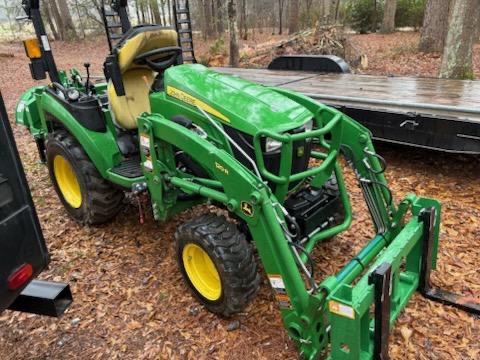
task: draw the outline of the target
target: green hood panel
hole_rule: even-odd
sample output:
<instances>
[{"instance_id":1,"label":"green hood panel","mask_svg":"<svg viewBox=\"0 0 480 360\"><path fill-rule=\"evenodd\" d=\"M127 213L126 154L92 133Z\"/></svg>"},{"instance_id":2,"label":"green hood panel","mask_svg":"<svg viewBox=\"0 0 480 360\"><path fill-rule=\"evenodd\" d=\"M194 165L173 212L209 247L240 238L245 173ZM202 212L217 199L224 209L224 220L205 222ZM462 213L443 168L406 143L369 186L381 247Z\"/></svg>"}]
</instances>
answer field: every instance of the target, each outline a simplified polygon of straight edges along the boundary
<instances>
[{"instance_id":1,"label":"green hood panel","mask_svg":"<svg viewBox=\"0 0 480 360\"><path fill-rule=\"evenodd\" d=\"M173 95L177 100L191 103L200 102L211 108L210 114L219 113L224 116L216 116L223 122L243 132L253 135L260 129L268 129L273 131L282 132L293 129L302 125L313 117L312 113L296 102L278 93L263 86L230 75L222 74L212 71L202 65L197 64L193 65L183 65L172 67L165 72L165 86L168 94ZM182 97L182 92L187 94Z\"/></svg>"}]
</instances>

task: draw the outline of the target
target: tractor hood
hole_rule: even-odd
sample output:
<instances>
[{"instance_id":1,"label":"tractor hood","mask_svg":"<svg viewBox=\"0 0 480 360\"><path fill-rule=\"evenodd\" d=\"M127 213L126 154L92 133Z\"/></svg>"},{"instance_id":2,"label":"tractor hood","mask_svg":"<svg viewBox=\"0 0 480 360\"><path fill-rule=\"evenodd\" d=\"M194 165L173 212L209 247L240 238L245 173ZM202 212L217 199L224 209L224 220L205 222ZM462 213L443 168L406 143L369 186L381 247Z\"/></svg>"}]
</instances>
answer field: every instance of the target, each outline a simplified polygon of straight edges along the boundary
<instances>
[{"instance_id":1,"label":"tractor hood","mask_svg":"<svg viewBox=\"0 0 480 360\"><path fill-rule=\"evenodd\" d=\"M201 108L221 122L250 135L255 135L260 129L267 129L279 132L284 132L298 127L313 118L313 114L298 103L286 97L267 87L250 82L234 76L214 72L201 65L183 65L172 67L165 72L165 88L168 96L178 101L182 101Z\"/></svg>"}]
</instances>

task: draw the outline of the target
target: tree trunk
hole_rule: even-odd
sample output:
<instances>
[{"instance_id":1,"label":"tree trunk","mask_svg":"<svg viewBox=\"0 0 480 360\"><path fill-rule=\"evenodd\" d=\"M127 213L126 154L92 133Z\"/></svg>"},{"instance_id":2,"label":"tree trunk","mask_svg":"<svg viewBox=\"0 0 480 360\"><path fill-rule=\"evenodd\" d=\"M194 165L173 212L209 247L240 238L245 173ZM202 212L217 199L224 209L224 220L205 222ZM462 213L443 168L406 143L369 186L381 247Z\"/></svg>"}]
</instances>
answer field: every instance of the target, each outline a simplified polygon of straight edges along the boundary
<instances>
[{"instance_id":1,"label":"tree trunk","mask_svg":"<svg viewBox=\"0 0 480 360\"><path fill-rule=\"evenodd\" d=\"M172 7L171 0L167 0L168 17L169 25L169 26L173 26L174 25L174 21L172 21Z\"/></svg>"},{"instance_id":2,"label":"tree trunk","mask_svg":"<svg viewBox=\"0 0 480 360\"><path fill-rule=\"evenodd\" d=\"M239 12L238 22L238 26L239 34L240 38L243 38L243 31L244 27L243 22L244 24L245 18L243 12L243 4L244 0L240 0L237 4L237 15Z\"/></svg>"},{"instance_id":3,"label":"tree trunk","mask_svg":"<svg viewBox=\"0 0 480 360\"><path fill-rule=\"evenodd\" d=\"M312 4L313 0L305 0L305 4L306 20L306 24L308 28L312 27L312 13L311 15Z\"/></svg>"},{"instance_id":4,"label":"tree trunk","mask_svg":"<svg viewBox=\"0 0 480 360\"><path fill-rule=\"evenodd\" d=\"M474 79L473 66L473 46L476 33L477 19L480 14L478 0L458 0L454 2L451 19L443 53L439 76L442 78L465 79Z\"/></svg>"},{"instance_id":5,"label":"tree trunk","mask_svg":"<svg viewBox=\"0 0 480 360\"><path fill-rule=\"evenodd\" d=\"M68 40L73 40L77 39L77 36L75 28L70 12L68 5L67 0L57 0L60 12L63 20L66 38Z\"/></svg>"},{"instance_id":6,"label":"tree trunk","mask_svg":"<svg viewBox=\"0 0 480 360\"><path fill-rule=\"evenodd\" d=\"M165 13L165 0L160 0L160 10L161 18L163 26L167 26L170 24L167 24L167 17Z\"/></svg>"},{"instance_id":7,"label":"tree trunk","mask_svg":"<svg viewBox=\"0 0 480 360\"><path fill-rule=\"evenodd\" d=\"M143 25L144 24L146 23L145 9L145 7L143 3L144 2L140 2L141 21Z\"/></svg>"},{"instance_id":8,"label":"tree trunk","mask_svg":"<svg viewBox=\"0 0 480 360\"><path fill-rule=\"evenodd\" d=\"M443 51L448 30L449 16L452 3L452 0L427 0L426 7L419 45L419 50L423 52L439 52Z\"/></svg>"},{"instance_id":9,"label":"tree trunk","mask_svg":"<svg viewBox=\"0 0 480 360\"><path fill-rule=\"evenodd\" d=\"M374 0L374 10L373 19L372 28L372 32L377 32L378 11L378 7L377 0Z\"/></svg>"},{"instance_id":10,"label":"tree trunk","mask_svg":"<svg viewBox=\"0 0 480 360\"><path fill-rule=\"evenodd\" d=\"M139 24L141 23L140 12L140 7L139 0L135 0L135 8L136 12L137 20Z\"/></svg>"},{"instance_id":11,"label":"tree trunk","mask_svg":"<svg viewBox=\"0 0 480 360\"><path fill-rule=\"evenodd\" d=\"M202 0L203 2L204 25L204 37L205 39L213 36L214 34L212 23L211 0Z\"/></svg>"},{"instance_id":12,"label":"tree trunk","mask_svg":"<svg viewBox=\"0 0 480 360\"><path fill-rule=\"evenodd\" d=\"M340 0L336 0L336 2L334 10L334 22L337 23L339 19L340 2Z\"/></svg>"},{"instance_id":13,"label":"tree trunk","mask_svg":"<svg viewBox=\"0 0 480 360\"><path fill-rule=\"evenodd\" d=\"M247 41L248 37L248 30L247 11L247 0L242 0L242 15L243 19L242 23L243 27L242 33L243 31L243 35L242 39Z\"/></svg>"},{"instance_id":14,"label":"tree trunk","mask_svg":"<svg viewBox=\"0 0 480 360\"><path fill-rule=\"evenodd\" d=\"M217 30L220 35L222 35L224 33L225 29L224 23L225 11L224 1L222 0L217 0L217 9L216 7L217 12L217 16L216 20L217 24Z\"/></svg>"},{"instance_id":15,"label":"tree trunk","mask_svg":"<svg viewBox=\"0 0 480 360\"><path fill-rule=\"evenodd\" d=\"M218 35L217 26L217 18L216 2L215 0L209 0L211 1L210 6L211 4L212 23L211 25L212 27L212 32L214 35Z\"/></svg>"},{"instance_id":16,"label":"tree trunk","mask_svg":"<svg viewBox=\"0 0 480 360\"><path fill-rule=\"evenodd\" d=\"M54 19L50 9L49 3L45 3L45 5L42 9L46 12L45 13L49 27L52 33L55 40L59 40L61 39L60 35L55 26Z\"/></svg>"},{"instance_id":17,"label":"tree trunk","mask_svg":"<svg viewBox=\"0 0 480 360\"><path fill-rule=\"evenodd\" d=\"M80 30L82 34L84 40L86 37L85 27L83 21L83 17L80 11L78 0L75 0L75 6L77 13L77 15L79 19Z\"/></svg>"},{"instance_id":18,"label":"tree trunk","mask_svg":"<svg viewBox=\"0 0 480 360\"><path fill-rule=\"evenodd\" d=\"M146 6L149 19L148 21L150 24L154 24L156 22L154 18L153 11L151 4L147 3Z\"/></svg>"},{"instance_id":19,"label":"tree trunk","mask_svg":"<svg viewBox=\"0 0 480 360\"><path fill-rule=\"evenodd\" d=\"M156 24L160 24L163 25L159 9L158 2L157 0L150 0L150 7L152 11L155 25Z\"/></svg>"},{"instance_id":20,"label":"tree trunk","mask_svg":"<svg viewBox=\"0 0 480 360\"><path fill-rule=\"evenodd\" d=\"M228 14L229 22L230 44L230 67L239 67L239 47L237 41L237 30L236 7L236 0L228 0Z\"/></svg>"},{"instance_id":21,"label":"tree trunk","mask_svg":"<svg viewBox=\"0 0 480 360\"><path fill-rule=\"evenodd\" d=\"M55 22L57 25L57 29L59 34L59 38L64 41L66 37L65 32L65 27L61 16L56 2L55 0L51 0L49 1Z\"/></svg>"},{"instance_id":22,"label":"tree trunk","mask_svg":"<svg viewBox=\"0 0 480 360\"><path fill-rule=\"evenodd\" d=\"M380 32L385 33L393 33L395 30L395 16L397 4L397 0L386 0L385 3L383 21Z\"/></svg>"},{"instance_id":23,"label":"tree trunk","mask_svg":"<svg viewBox=\"0 0 480 360\"><path fill-rule=\"evenodd\" d=\"M290 0L289 21L289 34L291 34L295 33L299 31L299 13L300 1L298 0Z\"/></svg>"},{"instance_id":24,"label":"tree trunk","mask_svg":"<svg viewBox=\"0 0 480 360\"><path fill-rule=\"evenodd\" d=\"M278 0L279 10L279 35L282 35L283 33L283 16L284 4L284 0Z\"/></svg>"},{"instance_id":25,"label":"tree trunk","mask_svg":"<svg viewBox=\"0 0 480 360\"><path fill-rule=\"evenodd\" d=\"M327 11L326 8L327 7L325 2L328 0L320 0L320 7L319 11L320 11L319 21L319 25L321 25L325 24L325 20L327 15Z\"/></svg>"}]
</instances>

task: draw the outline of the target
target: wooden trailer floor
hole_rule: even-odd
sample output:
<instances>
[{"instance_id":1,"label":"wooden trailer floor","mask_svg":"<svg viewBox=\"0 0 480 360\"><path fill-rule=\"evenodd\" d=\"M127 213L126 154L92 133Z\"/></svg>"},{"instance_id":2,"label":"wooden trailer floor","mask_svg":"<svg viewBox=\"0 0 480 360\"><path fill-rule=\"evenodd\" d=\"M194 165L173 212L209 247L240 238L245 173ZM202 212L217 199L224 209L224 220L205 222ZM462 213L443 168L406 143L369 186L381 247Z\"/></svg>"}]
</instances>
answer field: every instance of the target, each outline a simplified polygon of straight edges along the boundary
<instances>
[{"instance_id":1,"label":"wooden trailer floor","mask_svg":"<svg viewBox=\"0 0 480 360\"><path fill-rule=\"evenodd\" d=\"M466 120L480 123L480 81L466 81L429 78L395 77L348 74L323 74L294 71L282 71L262 69L222 68L215 68L216 71L233 75L269 86L278 86L299 92L331 105L342 105L365 109L382 110L386 112L427 114L433 116Z\"/></svg>"}]
</instances>

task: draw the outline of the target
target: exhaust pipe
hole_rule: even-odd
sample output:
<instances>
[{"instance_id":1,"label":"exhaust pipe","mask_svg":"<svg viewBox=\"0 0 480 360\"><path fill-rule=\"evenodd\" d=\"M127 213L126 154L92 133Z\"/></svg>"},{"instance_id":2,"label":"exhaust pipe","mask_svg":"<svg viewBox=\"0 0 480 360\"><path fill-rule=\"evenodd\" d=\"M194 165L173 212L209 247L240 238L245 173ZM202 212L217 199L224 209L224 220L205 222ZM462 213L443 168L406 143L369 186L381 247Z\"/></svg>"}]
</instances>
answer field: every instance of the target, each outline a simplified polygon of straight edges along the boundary
<instances>
[{"instance_id":1,"label":"exhaust pipe","mask_svg":"<svg viewBox=\"0 0 480 360\"><path fill-rule=\"evenodd\" d=\"M60 317L70 305L73 300L69 284L38 280L32 280L16 299L8 308L10 310L18 311L53 317Z\"/></svg>"}]
</instances>

